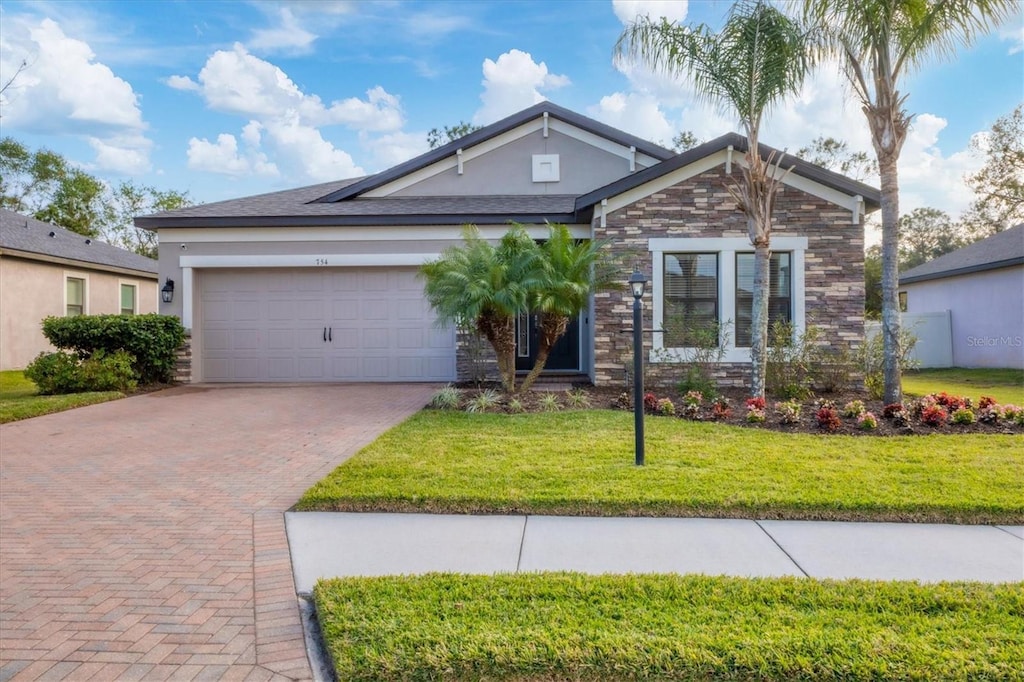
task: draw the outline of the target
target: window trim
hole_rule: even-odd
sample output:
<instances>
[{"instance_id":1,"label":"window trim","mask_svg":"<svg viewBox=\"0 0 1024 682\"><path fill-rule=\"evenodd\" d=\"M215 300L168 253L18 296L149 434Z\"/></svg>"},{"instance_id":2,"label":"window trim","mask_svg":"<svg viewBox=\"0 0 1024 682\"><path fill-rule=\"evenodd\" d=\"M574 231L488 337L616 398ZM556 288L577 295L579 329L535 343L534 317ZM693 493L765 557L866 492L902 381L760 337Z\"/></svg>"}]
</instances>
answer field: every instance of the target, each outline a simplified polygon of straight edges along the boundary
<instances>
[{"instance_id":1,"label":"window trim","mask_svg":"<svg viewBox=\"0 0 1024 682\"><path fill-rule=\"evenodd\" d=\"M719 318L721 322L729 322L728 341L724 348L722 362L733 363L750 363L750 347L735 347L736 297L736 252L750 253L753 249L748 237L705 238L669 237L648 239L648 249L652 256L652 289L653 329L662 329L664 317L663 297L664 257L665 253L710 252L719 252ZM808 247L808 237L796 237L776 236L772 238L772 249L790 252L792 272L792 317L795 334L802 334L805 328L805 252ZM681 353L694 349L664 347L664 333L654 331L653 336L653 346L649 356L649 363L663 362L666 356Z\"/></svg>"},{"instance_id":2,"label":"window trim","mask_svg":"<svg viewBox=\"0 0 1024 682\"><path fill-rule=\"evenodd\" d=\"M789 314L791 319L793 314L793 280L792 273L790 273L789 282L789 294L784 297L776 297L786 299L789 303ZM783 249L776 249L772 248L770 256L773 257L779 254L784 254L789 255L789 268L792 269L794 260L791 252ZM737 268L736 275L737 280L734 284L733 294L735 299L734 304L738 310L739 299L738 272ZM734 256L738 262L740 255L748 255L756 257L755 251L736 251ZM772 297L770 291L768 302L769 307L767 313L769 317L769 334L771 333L772 323L770 314ZM734 345L738 336L738 331L734 322L732 329ZM740 348L750 349L750 345L736 346ZM769 264L769 279L771 279L771 267ZM792 325L792 319L787 321Z\"/></svg>"},{"instance_id":3,"label":"window trim","mask_svg":"<svg viewBox=\"0 0 1024 682\"><path fill-rule=\"evenodd\" d=\"M133 306L131 315L139 315L139 287L138 282L120 279L118 281L118 306L119 314L124 314L122 304L122 287L127 286L131 286L133 289Z\"/></svg>"},{"instance_id":4,"label":"window trim","mask_svg":"<svg viewBox=\"0 0 1024 682\"><path fill-rule=\"evenodd\" d=\"M67 309L68 305L67 286L68 280L73 279L81 280L83 282L82 289L82 310L81 315L86 315L90 314L89 305L89 294L90 284L88 274L83 272L69 271L64 271L63 276L63 289L62 296L63 300L62 317L69 317Z\"/></svg>"}]
</instances>

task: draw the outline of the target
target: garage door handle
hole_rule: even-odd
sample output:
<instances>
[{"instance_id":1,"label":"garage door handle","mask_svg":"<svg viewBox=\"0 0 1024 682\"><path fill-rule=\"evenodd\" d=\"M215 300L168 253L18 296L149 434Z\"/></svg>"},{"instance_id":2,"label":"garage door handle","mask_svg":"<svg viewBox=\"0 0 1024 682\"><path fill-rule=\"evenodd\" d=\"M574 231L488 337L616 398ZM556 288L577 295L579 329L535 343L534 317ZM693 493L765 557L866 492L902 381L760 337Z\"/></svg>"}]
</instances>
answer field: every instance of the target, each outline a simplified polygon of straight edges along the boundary
<instances>
[{"instance_id":1,"label":"garage door handle","mask_svg":"<svg viewBox=\"0 0 1024 682\"><path fill-rule=\"evenodd\" d=\"M327 340L327 328L325 327L323 331L323 340L326 344Z\"/></svg>"},{"instance_id":2,"label":"garage door handle","mask_svg":"<svg viewBox=\"0 0 1024 682\"><path fill-rule=\"evenodd\" d=\"M333 328L328 327L328 340L333 343L333 334L332 336Z\"/></svg>"}]
</instances>

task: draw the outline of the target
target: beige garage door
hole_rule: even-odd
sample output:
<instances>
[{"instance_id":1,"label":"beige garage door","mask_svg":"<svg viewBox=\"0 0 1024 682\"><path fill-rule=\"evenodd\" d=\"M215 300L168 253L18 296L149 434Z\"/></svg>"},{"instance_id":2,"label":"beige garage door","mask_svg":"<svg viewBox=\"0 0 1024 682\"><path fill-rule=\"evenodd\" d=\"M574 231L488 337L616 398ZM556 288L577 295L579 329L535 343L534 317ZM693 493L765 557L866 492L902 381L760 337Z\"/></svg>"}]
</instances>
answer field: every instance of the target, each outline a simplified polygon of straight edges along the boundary
<instances>
[{"instance_id":1,"label":"beige garage door","mask_svg":"<svg viewBox=\"0 0 1024 682\"><path fill-rule=\"evenodd\" d=\"M437 328L414 268L365 268L250 269L202 270L198 277L201 328L198 332L203 380L213 382L306 381L449 381L455 379L455 339L453 330Z\"/></svg>"}]
</instances>

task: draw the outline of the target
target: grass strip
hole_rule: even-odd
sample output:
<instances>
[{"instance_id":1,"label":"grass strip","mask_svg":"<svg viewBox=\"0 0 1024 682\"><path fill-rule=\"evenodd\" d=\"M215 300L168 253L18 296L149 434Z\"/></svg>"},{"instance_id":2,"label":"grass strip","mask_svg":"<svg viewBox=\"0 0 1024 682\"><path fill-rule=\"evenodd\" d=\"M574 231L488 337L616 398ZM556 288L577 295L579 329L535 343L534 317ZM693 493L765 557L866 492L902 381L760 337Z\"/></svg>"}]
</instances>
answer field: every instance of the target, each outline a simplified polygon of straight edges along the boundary
<instances>
[{"instance_id":1,"label":"grass strip","mask_svg":"<svg viewBox=\"0 0 1024 682\"><path fill-rule=\"evenodd\" d=\"M5 423L117 399L124 397L123 393L115 391L78 393L62 395L38 396L35 384L24 376L21 370L0 371L0 423Z\"/></svg>"},{"instance_id":2,"label":"grass strip","mask_svg":"<svg viewBox=\"0 0 1024 682\"><path fill-rule=\"evenodd\" d=\"M353 681L488 680L492 682L646 680L1024 680L1024 591L1021 586L950 583L927 585L906 582L822 581L800 578L760 579L658 575L594 576L566 573L481 576L434 574L417 577L351 578L320 581L313 590L319 621L339 679Z\"/></svg>"},{"instance_id":3,"label":"grass strip","mask_svg":"<svg viewBox=\"0 0 1024 682\"><path fill-rule=\"evenodd\" d=\"M297 505L299 510L464 513L519 513L597 516L649 516L1018 524L1024 522L1024 435L943 435L890 437L822 436L785 433L663 418L647 419L647 467L633 466L632 414L608 410L516 415L470 414L427 410L392 429L308 490Z\"/></svg>"},{"instance_id":4,"label":"grass strip","mask_svg":"<svg viewBox=\"0 0 1024 682\"><path fill-rule=\"evenodd\" d=\"M902 382L904 393L908 396L922 396L933 393L946 392L952 395L969 397L976 403L983 394L991 397L1001 404L1024 405L1024 370L1010 369L973 369L951 368L949 369L928 369L904 373Z\"/></svg>"}]
</instances>

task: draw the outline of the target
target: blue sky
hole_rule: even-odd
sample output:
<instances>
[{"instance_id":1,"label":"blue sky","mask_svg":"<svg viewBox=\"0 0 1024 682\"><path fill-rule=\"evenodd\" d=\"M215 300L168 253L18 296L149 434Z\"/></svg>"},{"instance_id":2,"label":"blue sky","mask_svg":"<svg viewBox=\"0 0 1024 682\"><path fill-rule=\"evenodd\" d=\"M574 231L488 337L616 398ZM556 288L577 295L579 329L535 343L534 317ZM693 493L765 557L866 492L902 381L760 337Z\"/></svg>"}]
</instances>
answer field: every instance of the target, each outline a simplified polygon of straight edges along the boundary
<instances>
[{"instance_id":1,"label":"blue sky","mask_svg":"<svg viewBox=\"0 0 1024 682\"><path fill-rule=\"evenodd\" d=\"M612 47L625 23L641 12L681 21L720 23L730 5L720 1L574 0L483 2L351 2L339 1L241 2L4 2L0 6L0 81L7 82L23 59L29 64L0 100L1 134L57 151L110 183L127 178L163 189L187 190L195 200L207 202L378 171L426 150L426 130L464 120L487 124L544 98L657 142L668 142L678 130L691 130L705 140L737 127L735 122L694 101L688 84L612 62ZM901 160L902 210L931 205L958 215L971 198L961 178L981 162L968 152L969 141L1024 99L1024 21L1020 14L969 49L946 61L934 63L903 82L910 111L918 115ZM806 85L803 94L774 111L762 136L766 143L794 151L819 135L831 135L871 152L865 120L834 69L826 69Z\"/></svg>"}]
</instances>

